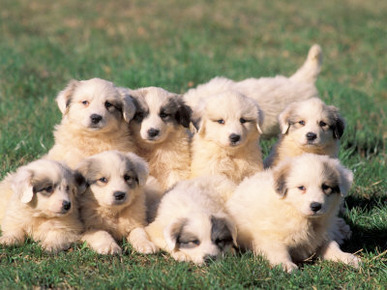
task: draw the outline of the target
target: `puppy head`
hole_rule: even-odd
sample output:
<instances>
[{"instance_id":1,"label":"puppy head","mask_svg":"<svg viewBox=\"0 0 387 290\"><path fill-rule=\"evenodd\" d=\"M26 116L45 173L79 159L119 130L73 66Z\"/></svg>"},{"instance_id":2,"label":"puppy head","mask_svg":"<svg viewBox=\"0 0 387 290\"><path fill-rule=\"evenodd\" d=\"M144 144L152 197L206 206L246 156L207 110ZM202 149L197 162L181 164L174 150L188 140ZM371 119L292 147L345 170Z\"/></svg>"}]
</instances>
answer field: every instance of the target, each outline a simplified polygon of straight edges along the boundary
<instances>
[{"instance_id":1,"label":"puppy head","mask_svg":"<svg viewBox=\"0 0 387 290\"><path fill-rule=\"evenodd\" d=\"M30 207L33 211L35 217L53 217L64 216L72 212L74 205L74 199L77 194L85 190L85 179L78 173L76 173L63 164L55 161L42 159L31 163L18 169L14 175L12 181L12 188L14 192L19 198L20 202Z\"/></svg>"},{"instance_id":2,"label":"puppy head","mask_svg":"<svg viewBox=\"0 0 387 290\"><path fill-rule=\"evenodd\" d=\"M338 160L329 157L325 155L317 155L307 153L294 158L290 158L282 162L273 169L274 185L276 192L283 198L284 202L288 203L297 211L307 217L317 217L329 214L336 214L341 197L345 196L349 190L353 180L353 175L351 171L342 166Z\"/></svg>"},{"instance_id":3,"label":"puppy head","mask_svg":"<svg viewBox=\"0 0 387 290\"><path fill-rule=\"evenodd\" d=\"M82 161L78 166L78 171L82 173L89 185L89 190L94 198L101 207L125 207L131 204L134 199L143 193L143 188L146 182L149 173L147 164L144 160L133 153L122 153L118 151L107 151L94 155Z\"/></svg>"},{"instance_id":4,"label":"puppy head","mask_svg":"<svg viewBox=\"0 0 387 290\"><path fill-rule=\"evenodd\" d=\"M127 90L116 88L113 83L97 78L81 81L72 80L63 91L58 94L57 101L59 108L64 116L72 124L84 130L93 131L109 131L116 130L121 124L123 120L128 123L133 118L135 111L135 105Z\"/></svg>"},{"instance_id":5,"label":"puppy head","mask_svg":"<svg viewBox=\"0 0 387 290\"><path fill-rule=\"evenodd\" d=\"M279 122L282 134L293 140L301 146L310 147L323 147L340 139L343 134L345 126L344 120L339 116L337 107L325 105L319 98L312 98L307 100L290 104L279 116Z\"/></svg>"},{"instance_id":6,"label":"puppy head","mask_svg":"<svg viewBox=\"0 0 387 290\"><path fill-rule=\"evenodd\" d=\"M176 251L180 251L190 258L191 261L197 264L202 264L210 259L215 259L229 250L236 242L236 228L232 221L223 213L218 213L213 215L209 214L194 212L190 212L187 217L178 219L166 227L164 231L164 236L168 247L171 252Z\"/></svg>"},{"instance_id":7,"label":"puppy head","mask_svg":"<svg viewBox=\"0 0 387 290\"><path fill-rule=\"evenodd\" d=\"M187 128L189 127L191 114L191 109L185 105L182 98L161 88L155 87L149 87L131 91L131 96L136 100L137 111L133 120L130 124L133 131L137 139L149 143L162 143L168 138L169 134L180 126Z\"/></svg>"},{"instance_id":8,"label":"puppy head","mask_svg":"<svg viewBox=\"0 0 387 290\"><path fill-rule=\"evenodd\" d=\"M260 127L262 124L263 116L256 102L252 99L232 91L228 91L218 95L210 97L206 99L201 110L201 119L198 134L205 139L216 143L220 146L226 148L237 148L242 146L252 139L258 139L261 133Z\"/></svg>"}]
</instances>

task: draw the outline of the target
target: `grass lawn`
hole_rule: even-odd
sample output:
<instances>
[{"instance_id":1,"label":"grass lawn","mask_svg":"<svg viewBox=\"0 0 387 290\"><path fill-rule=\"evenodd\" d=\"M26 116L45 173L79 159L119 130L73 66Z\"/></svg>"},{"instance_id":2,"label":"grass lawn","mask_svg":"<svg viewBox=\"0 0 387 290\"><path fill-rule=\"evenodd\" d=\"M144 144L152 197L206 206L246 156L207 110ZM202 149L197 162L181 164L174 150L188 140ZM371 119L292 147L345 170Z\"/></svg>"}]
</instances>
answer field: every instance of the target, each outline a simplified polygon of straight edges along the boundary
<instances>
[{"instance_id":1,"label":"grass lawn","mask_svg":"<svg viewBox=\"0 0 387 290\"><path fill-rule=\"evenodd\" d=\"M72 79L104 78L126 87L160 86L179 94L220 74L238 81L250 77L290 75L302 64L312 43L318 43L323 47L324 63L317 85L323 101L338 107L347 122L339 159L355 173L355 181L346 203L348 210L344 217L353 229L353 237L343 247L346 251L357 252L364 264L357 270L347 266L318 260L304 263L300 270L290 275L277 268L271 269L265 260L248 253L230 256L201 267L186 263L177 263L165 253L147 256L134 253L129 245L123 240L124 255L114 257L97 255L80 244L68 251L55 255L45 254L35 242L29 241L22 247L0 248L0 288L68 288L143 288L300 288L331 288L382 289L387 287L387 156L386 152L387 126L387 2L378 0L272 1L230 1L181 1L175 0L153 1L101 1L2 0L0 14L0 177L22 165L45 154L53 144L52 130L62 117L55 103L55 95ZM265 156L274 141L261 141Z\"/></svg>"}]
</instances>

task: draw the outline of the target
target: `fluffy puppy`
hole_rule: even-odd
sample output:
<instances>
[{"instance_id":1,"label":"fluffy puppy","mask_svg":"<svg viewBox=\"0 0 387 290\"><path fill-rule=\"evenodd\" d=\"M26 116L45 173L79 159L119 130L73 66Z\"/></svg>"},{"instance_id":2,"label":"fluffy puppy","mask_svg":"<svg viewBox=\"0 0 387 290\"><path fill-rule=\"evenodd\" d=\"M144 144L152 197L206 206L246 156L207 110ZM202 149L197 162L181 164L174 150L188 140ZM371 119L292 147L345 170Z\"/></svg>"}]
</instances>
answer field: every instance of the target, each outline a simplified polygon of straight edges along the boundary
<instances>
[{"instance_id":1,"label":"fluffy puppy","mask_svg":"<svg viewBox=\"0 0 387 290\"><path fill-rule=\"evenodd\" d=\"M238 92L257 101L264 115L264 121L261 127L263 133L262 137L267 138L274 137L279 133L278 116L287 105L295 101L299 101L318 96L318 92L315 83L320 71L322 59L322 52L320 46L314 44L310 49L306 60L302 67L298 69L296 73L289 77L279 75L274 77L250 78L238 82L222 77L216 77L208 82L188 91L184 96L184 100L193 110L193 120L197 118L196 112L201 100L228 90L233 90Z\"/></svg>"},{"instance_id":2,"label":"fluffy puppy","mask_svg":"<svg viewBox=\"0 0 387 290\"><path fill-rule=\"evenodd\" d=\"M128 124L134 115L135 111L135 106L132 99L129 95L123 93L115 87L113 83L97 78L81 81L72 80L63 91L59 93L56 99L60 110L63 115L61 123L55 127L54 135L55 139L55 144L46 157L50 159L65 161L70 167L74 168L82 159L106 150L135 151L135 147L131 139Z\"/></svg>"},{"instance_id":3,"label":"fluffy puppy","mask_svg":"<svg viewBox=\"0 0 387 290\"><path fill-rule=\"evenodd\" d=\"M155 245L149 241L144 229L146 222L146 216L144 187L148 176L148 167L144 160L133 153L121 153L117 151L106 151L87 158L78 165L78 171L84 175L89 186L83 195L79 198L81 217L85 227L85 231L82 240L87 242L90 247L98 253L103 254L116 254L121 253L121 248L116 242L126 237L136 251L143 253L151 253L156 251Z\"/></svg>"},{"instance_id":4,"label":"fluffy puppy","mask_svg":"<svg viewBox=\"0 0 387 290\"><path fill-rule=\"evenodd\" d=\"M286 160L273 169L259 173L245 180L239 185L234 194L227 203L227 208L237 224L238 235L237 242L243 248L252 250L256 254L262 254L268 259L271 265L282 265L283 269L289 272L297 268L296 262L303 261L315 253L324 259L341 262L357 267L360 260L353 254L342 252L337 244L333 239L332 229L336 226L335 220L342 197L346 195L351 185L353 177L352 172L342 166L337 159L333 159L326 156L311 154L306 154Z\"/></svg>"},{"instance_id":5,"label":"fluffy puppy","mask_svg":"<svg viewBox=\"0 0 387 290\"><path fill-rule=\"evenodd\" d=\"M209 98L204 101L199 126L198 133L194 136L191 149L192 150L191 177L203 175L214 175L221 174L226 176L237 184L244 178L251 175L263 169L261 150L259 143L259 139L261 131L260 126L262 122L262 115L258 106L254 100L232 91L228 91Z\"/></svg>"},{"instance_id":6,"label":"fluffy puppy","mask_svg":"<svg viewBox=\"0 0 387 290\"><path fill-rule=\"evenodd\" d=\"M265 160L264 164L266 168L274 166L286 157L298 156L304 153L312 153L322 155L327 155L338 158L340 138L343 134L345 126L344 120L340 116L336 107L326 105L318 98L312 98L307 100L293 103L286 107L279 117L279 122L281 130L280 139L273 148L270 154Z\"/></svg>"},{"instance_id":7,"label":"fluffy puppy","mask_svg":"<svg viewBox=\"0 0 387 290\"><path fill-rule=\"evenodd\" d=\"M191 261L197 264L202 264L209 259L214 259L220 256L228 250L235 244L236 232L235 226L224 210L225 202L232 193L235 188L235 184L224 177L220 176L208 176L190 180L182 181L178 183L168 192L164 196L158 209L156 219L145 228L151 240L160 248L170 253L175 260L180 261Z\"/></svg>"},{"instance_id":8,"label":"fluffy puppy","mask_svg":"<svg viewBox=\"0 0 387 290\"><path fill-rule=\"evenodd\" d=\"M13 245L22 244L27 236L40 243L44 250L51 252L57 252L69 248L72 243L78 240L83 229L82 224L79 220L79 214L75 198L77 195L85 189L85 183L82 176L74 172L63 164L55 161L41 159L19 168L16 173L10 174L0 183L0 216L2 235L0 238L0 244L9 246Z\"/></svg>"},{"instance_id":9,"label":"fluffy puppy","mask_svg":"<svg viewBox=\"0 0 387 290\"><path fill-rule=\"evenodd\" d=\"M149 87L128 91L135 101L137 107L137 111L134 118L130 123L130 127L138 150L137 153L149 163L150 175L156 178L164 191L171 187L178 181L189 178L190 154L190 138L188 128L190 123L191 109L185 105L181 97L158 87Z\"/></svg>"}]
</instances>

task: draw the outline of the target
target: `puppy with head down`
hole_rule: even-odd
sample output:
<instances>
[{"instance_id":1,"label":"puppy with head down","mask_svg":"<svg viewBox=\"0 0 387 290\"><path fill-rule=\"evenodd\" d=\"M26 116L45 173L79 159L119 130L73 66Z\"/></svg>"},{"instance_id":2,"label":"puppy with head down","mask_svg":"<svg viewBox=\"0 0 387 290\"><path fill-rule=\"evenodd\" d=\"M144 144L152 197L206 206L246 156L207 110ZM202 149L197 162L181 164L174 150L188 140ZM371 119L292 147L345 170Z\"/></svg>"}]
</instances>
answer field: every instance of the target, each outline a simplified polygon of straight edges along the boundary
<instances>
[{"instance_id":1,"label":"puppy with head down","mask_svg":"<svg viewBox=\"0 0 387 290\"><path fill-rule=\"evenodd\" d=\"M318 98L312 98L305 101L292 103L280 114L279 121L281 132L280 138L265 162L265 167L269 167L274 166L287 157L291 157L300 155L304 153L312 153L322 155L327 155L338 158L340 139L344 132L345 124L336 107L326 105Z\"/></svg>"},{"instance_id":2,"label":"puppy with head down","mask_svg":"<svg viewBox=\"0 0 387 290\"><path fill-rule=\"evenodd\" d=\"M201 118L198 131L193 138L192 147L191 177L206 175L224 175L236 183L241 182L243 178L251 175L263 169L261 150L259 143L259 139L261 132L260 127L263 117L258 105L254 100L232 91L229 91L206 99L200 112Z\"/></svg>"},{"instance_id":3,"label":"puppy with head down","mask_svg":"<svg viewBox=\"0 0 387 290\"><path fill-rule=\"evenodd\" d=\"M76 196L85 189L85 184L82 176L74 172L63 164L55 161L41 159L21 167L14 173L9 175L0 184L0 216L2 235L0 238L0 244L8 246L22 244L27 236L40 243L44 250L51 252L57 252L69 248L72 243L78 240L83 229L82 224L79 219L79 214L76 201Z\"/></svg>"},{"instance_id":4,"label":"puppy with head down","mask_svg":"<svg viewBox=\"0 0 387 290\"><path fill-rule=\"evenodd\" d=\"M298 268L295 263L303 261L315 253L326 260L337 261L357 267L360 260L354 255L341 251L337 243L334 239L334 229L336 225L336 218L339 208L340 202L350 189L353 177L352 172L341 165L338 160L324 156L312 154L304 154L297 157L287 159L272 169L257 174L245 180L239 185L234 194L227 203L227 208L237 224L238 235L237 244L243 248L252 250L256 254L260 254L266 257L272 266L281 265L283 269L289 272Z\"/></svg>"},{"instance_id":5,"label":"puppy with head down","mask_svg":"<svg viewBox=\"0 0 387 290\"><path fill-rule=\"evenodd\" d=\"M83 159L89 156L108 150L118 150L126 152L131 152L135 151L135 146L132 142L128 125L135 112L135 106L131 97L118 89L111 82L97 78L81 81L72 80L64 90L59 93L56 99L60 110L63 115L61 123L55 127L54 135L55 139L55 145L49 152L45 158L65 161L72 169Z\"/></svg>"},{"instance_id":6,"label":"puppy with head down","mask_svg":"<svg viewBox=\"0 0 387 290\"><path fill-rule=\"evenodd\" d=\"M170 253L173 258L178 261L190 261L197 264L202 264L208 260L217 258L232 248L235 243L236 233L236 229L234 224L224 209L225 203L235 188L235 184L223 176L206 176L190 180L182 181L178 183L169 191L164 195L159 206L155 220L146 227L146 231L153 242L160 248Z\"/></svg>"},{"instance_id":7,"label":"puppy with head down","mask_svg":"<svg viewBox=\"0 0 387 290\"><path fill-rule=\"evenodd\" d=\"M135 90L130 90L129 92L136 102L137 110L133 120L129 123L139 155L149 163L150 175L156 178L163 190L166 190L179 181L189 178L190 154L190 139L188 129L190 122L191 111L189 107L185 105L181 97L158 87L148 87Z\"/></svg>"},{"instance_id":8,"label":"puppy with head down","mask_svg":"<svg viewBox=\"0 0 387 290\"><path fill-rule=\"evenodd\" d=\"M83 195L79 198L81 217L85 227L85 232L82 238L92 249L101 254L117 254L122 252L121 247L116 243L126 237L135 250L142 253L151 253L156 251L156 247L148 238L144 230L146 222L146 213L144 188L148 175L148 167L144 160L133 153L121 153L117 151L106 151L87 158L78 165L78 171L84 175L89 186Z\"/></svg>"}]
</instances>

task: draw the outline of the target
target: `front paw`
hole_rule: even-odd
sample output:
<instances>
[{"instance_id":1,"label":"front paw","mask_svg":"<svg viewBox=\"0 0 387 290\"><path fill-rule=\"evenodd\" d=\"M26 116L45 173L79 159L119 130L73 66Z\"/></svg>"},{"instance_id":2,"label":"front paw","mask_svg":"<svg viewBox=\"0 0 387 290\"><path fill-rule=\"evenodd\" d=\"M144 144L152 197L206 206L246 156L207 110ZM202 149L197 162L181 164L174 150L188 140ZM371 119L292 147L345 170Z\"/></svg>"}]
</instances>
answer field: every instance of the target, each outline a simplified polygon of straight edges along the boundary
<instances>
[{"instance_id":1,"label":"front paw","mask_svg":"<svg viewBox=\"0 0 387 290\"><path fill-rule=\"evenodd\" d=\"M44 250L51 253L57 253L63 250L65 250L69 248L71 246L68 244L55 244L48 242L42 242L42 244L41 245Z\"/></svg>"},{"instance_id":2,"label":"front paw","mask_svg":"<svg viewBox=\"0 0 387 290\"><path fill-rule=\"evenodd\" d=\"M191 261L191 257L186 254L180 251L175 251L171 253L171 256L177 261L182 262L186 262Z\"/></svg>"},{"instance_id":3,"label":"front paw","mask_svg":"<svg viewBox=\"0 0 387 290\"><path fill-rule=\"evenodd\" d=\"M285 262L281 263L282 269L287 272L290 273L298 269L298 266L292 262L288 261L289 262Z\"/></svg>"},{"instance_id":4,"label":"front paw","mask_svg":"<svg viewBox=\"0 0 387 290\"><path fill-rule=\"evenodd\" d=\"M151 254L155 253L159 250L157 246L153 243L149 241L145 240L140 243L132 244L133 248L138 252L144 254Z\"/></svg>"},{"instance_id":5,"label":"front paw","mask_svg":"<svg viewBox=\"0 0 387 290\"><path fill-rule=\"evenodd\" d=\"M114 242L109 243L101 244L97 247L93 249L99 254L108 255L112 255L121 254L122 252L122 250L118 244Z\"/></svg>"},{"instance_id":6,"label":"front paw","mask_svg":"<svg viewBox=\"0 0 387 290\"><path fill-rule=\"evenodd\" d=\"M22 242L18 237L10 235L5 235L0 237L0 244L6 246L18 245L22 243Z\"/></svg>"},{"instance_id":7,"label":"front paw","mask_svg":"<svg viewBox=\"0 0 387 290\"><path fill-rule=\"evenodd\" d=\"M350 253L343 253L342 257L340 257L340 261L346 264L355 267L353 268L357 268L359 267L361 263L361 259L354 255Z\"/></svg>"}]
</instances>

